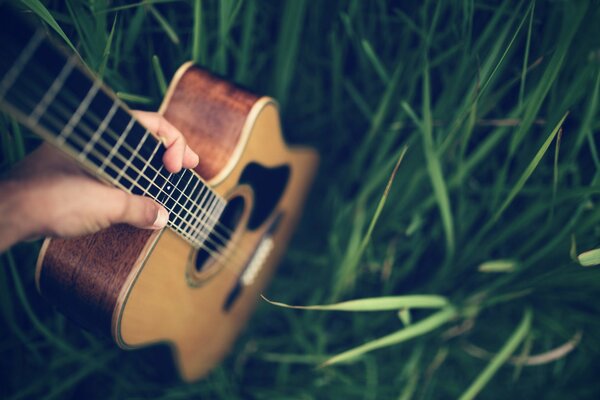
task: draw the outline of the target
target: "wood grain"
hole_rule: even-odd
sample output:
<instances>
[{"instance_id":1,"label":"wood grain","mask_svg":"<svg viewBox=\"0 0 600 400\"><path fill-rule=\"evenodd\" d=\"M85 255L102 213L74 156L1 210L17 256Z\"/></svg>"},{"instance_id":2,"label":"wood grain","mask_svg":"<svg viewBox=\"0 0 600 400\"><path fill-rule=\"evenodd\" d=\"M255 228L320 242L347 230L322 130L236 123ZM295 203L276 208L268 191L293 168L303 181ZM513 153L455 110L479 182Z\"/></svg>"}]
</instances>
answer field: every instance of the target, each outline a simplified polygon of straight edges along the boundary
<instances>
[{"instance_id":1,"label":"wood grain","mask_svg":"<svg viewBox=\"0 0 600 400\"><path fill-rule=\"evenodd\" d=\"M214 76L199 67L191 66L179 80L176 89L168 99L168 104L163 115L184 134L189 145L199 156L200 161L195 170L204 178L210 181L229 161L238 142L245 122L249 112L258 97L228 82Z\"/></svg>"},{"instance_id":2,"label":"wood grain","mask_svg":"<svg viewBox=\"0 0 600 400\"><path fill-rule=\"evenodd\" d=\"M42 294L49 299L68 317L87 329L99 333L110 334L110 325L113 311L123 283L147 246L150 239L158 234L152 231L137 229L127 225L117 225L95 234L73 239L53 239L46 248L42 266L39 271L38 286Z\"/></svg>"}]
</instances>

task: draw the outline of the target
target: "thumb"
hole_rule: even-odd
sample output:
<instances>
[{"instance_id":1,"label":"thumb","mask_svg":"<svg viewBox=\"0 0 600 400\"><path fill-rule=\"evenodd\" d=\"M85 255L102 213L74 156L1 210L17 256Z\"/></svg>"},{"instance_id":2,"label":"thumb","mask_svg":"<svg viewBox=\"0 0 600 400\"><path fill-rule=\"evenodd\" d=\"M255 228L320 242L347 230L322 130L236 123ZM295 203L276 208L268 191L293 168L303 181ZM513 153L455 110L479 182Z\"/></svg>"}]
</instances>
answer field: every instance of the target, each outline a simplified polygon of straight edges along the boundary
<instances>
[{"instance_id":1,"label":"thumb","mask_svg":"<svg viewBox=\"0 0 600 400\"><path fill-rule=\"evenodd\" d=\"M146 197L133 195L126 195L126 200L122 212L114 222L117 223L125 223L143 229L160 229L166 226L168 221L169 215L166 209L151 199Z\"/></svg>"}]
</instances>

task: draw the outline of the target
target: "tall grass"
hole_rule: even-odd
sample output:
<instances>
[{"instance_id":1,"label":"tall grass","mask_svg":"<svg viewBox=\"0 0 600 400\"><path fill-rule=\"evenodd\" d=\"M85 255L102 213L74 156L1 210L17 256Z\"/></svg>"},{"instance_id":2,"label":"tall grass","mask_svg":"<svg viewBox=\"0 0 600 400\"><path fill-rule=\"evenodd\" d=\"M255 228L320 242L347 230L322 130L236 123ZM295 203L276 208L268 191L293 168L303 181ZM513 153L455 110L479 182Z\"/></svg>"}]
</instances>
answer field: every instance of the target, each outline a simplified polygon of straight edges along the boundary
<instances>
[{"instance_id":1,"label":"tall grass","mask_svg":"<svg viewBox=\"0 0 600 400\"><path fill-rule=\"evenodd\" d=\"M326 306L324 310L290 310L263 301L230 357L205 380L189 386L162 376L141 355L119 352L107 341L87 335L52 310L34 291L33 274L36 244L22 243L0 257L0 395L4 398L119 398L302 399L575 398L596 398L600 324L598 250L600 246L600 159L598 152L600 69L600 9L597 2L452 2L320 1L147 1L137 2L28 0L23 3L78 49L85 60L131 107L156 109L169 79L180 64L191 59L260 93L279 98L287 140L316 146L322 154L321 168L298 233L266 297L283 304ZM7 170L38 142L6 116L1 119L2 169ZM419 302L439 300L432 311ZM401 149L408 148L395 172ZM367 306L380 311L361 312ZM347 306L350 312L334 311Z\"/></svg>"}]
</instances>

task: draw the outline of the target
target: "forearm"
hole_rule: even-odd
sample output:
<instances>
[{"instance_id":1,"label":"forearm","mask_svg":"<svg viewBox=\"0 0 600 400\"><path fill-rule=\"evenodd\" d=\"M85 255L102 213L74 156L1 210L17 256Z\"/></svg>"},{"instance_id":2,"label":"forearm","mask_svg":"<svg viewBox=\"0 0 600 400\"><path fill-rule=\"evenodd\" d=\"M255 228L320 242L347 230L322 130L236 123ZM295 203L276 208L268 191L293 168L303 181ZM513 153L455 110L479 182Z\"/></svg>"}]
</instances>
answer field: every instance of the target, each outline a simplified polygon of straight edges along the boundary
<instances>
[{"instance_id":1,"label":"forearm","mask_svg":"<svg viewBox=\"0 0 600 400\"><path fill-rule=\"evenodd\" d=\"M28 221L26 210L27 204L25 193L21 183L10 180L0 180L0 252L4 251L14 244L31 236L35 233L31 231L31 221Z\"/></svg>"}]
</instances>

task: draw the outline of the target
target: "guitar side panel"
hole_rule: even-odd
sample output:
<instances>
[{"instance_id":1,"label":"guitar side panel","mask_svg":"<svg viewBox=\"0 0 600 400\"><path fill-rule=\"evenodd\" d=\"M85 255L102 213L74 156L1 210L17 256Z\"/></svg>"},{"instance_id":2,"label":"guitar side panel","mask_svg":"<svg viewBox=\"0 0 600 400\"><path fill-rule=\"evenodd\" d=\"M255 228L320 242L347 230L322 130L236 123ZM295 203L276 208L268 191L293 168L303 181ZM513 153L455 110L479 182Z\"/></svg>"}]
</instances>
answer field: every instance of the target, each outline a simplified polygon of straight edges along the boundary
<instances>
[{"instance_id":1,"label":"guitar side panel","mask_svg":"<svg viewBox=\"0 0 600 400\"><path fill-rule=\"evenodd\" d=\"M111 319L118 298L132 271L143 262L159 235L158 231L141 230L127 225L117 225L92 235L69 239L47 239L38 260L36 275L36 283L41 294L55 305L69 318L90 331L110 336Z\"/></svg>"}]
</instances>

